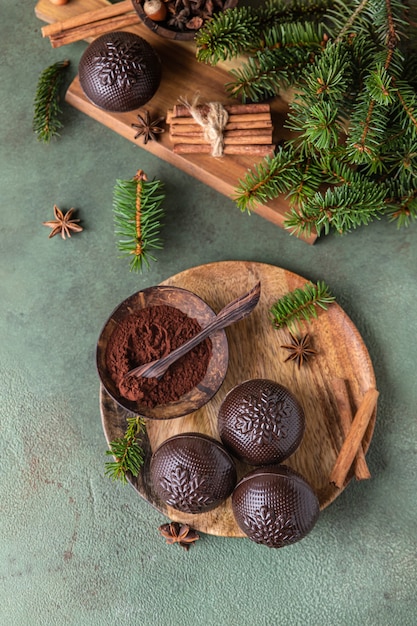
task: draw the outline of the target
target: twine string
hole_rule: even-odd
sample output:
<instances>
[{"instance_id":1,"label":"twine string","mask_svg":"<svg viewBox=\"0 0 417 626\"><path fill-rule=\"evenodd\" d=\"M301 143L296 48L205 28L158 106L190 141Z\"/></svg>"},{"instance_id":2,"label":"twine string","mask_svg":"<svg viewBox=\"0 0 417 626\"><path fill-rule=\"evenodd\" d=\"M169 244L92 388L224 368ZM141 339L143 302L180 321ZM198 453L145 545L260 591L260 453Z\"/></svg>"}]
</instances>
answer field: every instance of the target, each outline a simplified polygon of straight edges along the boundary
<instances>
[{"instance_id":1,"label":"twine string","mask_svg":"<svg viewBox=\"0 0 417 626\"><path fill-rule=\"evenodd\" d=\"M197 105L198 98L195 98L191 105L187 101L183 100L183 104L187 107L194 120L203 128L204 134L204 140L208 142L211 146L211 154L214 158L223 156L224 146L224 140L223 133L229 117L227 111L220 102L212 102L208 103L208 111L207 115L202 115L201 108Z\"/></svg>"}]
</instances>

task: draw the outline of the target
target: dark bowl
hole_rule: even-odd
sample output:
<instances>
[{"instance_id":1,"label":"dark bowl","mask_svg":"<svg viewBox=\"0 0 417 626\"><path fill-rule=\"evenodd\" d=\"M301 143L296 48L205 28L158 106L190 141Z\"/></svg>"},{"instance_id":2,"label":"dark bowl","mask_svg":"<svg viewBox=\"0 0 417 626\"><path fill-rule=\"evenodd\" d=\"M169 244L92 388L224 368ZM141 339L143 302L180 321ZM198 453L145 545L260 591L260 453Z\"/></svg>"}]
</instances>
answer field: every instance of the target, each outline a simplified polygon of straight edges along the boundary
<instances>
[{"instance_id":1,"label":"dark bowl","mask_svg":"<svg viewBox=\"0 0 417 626\"><path fill-rule=\"evenodd\" d=\"M319 503L316 495L305 479L298 473L283 464L255 469L240 480L232 495L232 508L237 523L240 528L252 541L273 548L280 548L295 543L303 538L312 530L319 516Z\"/></svg>"},{"instance_id":2,"label":"dark bowl","mask_svg":"<svg viewBox=\"0 0 417 626\"><path fill-rule=\"evenodd\" d=\"M117 31L102 35L96 39L87 47L80 60L78 69L80 85L88 99L97 106L105 110L119 112L125 112L140 108L151 99L159 87L162 75L162 68L160 58L149 43L141 37L133 33L124 31Z\"/></svg>"},{"instance_id":3,"label":"dark bowl","mask_svg":"<svg viewBox=\"0 0 417 626\"><path fill-rule=\"evenodd\" d=\"M233 461L220 442L208 436L197 433L185 433L168 438L152 455L150 466L150 476L153 487L160 498L164 503L182 512L193 514L204 513L213 509L230 496L236 483L237 478L235 466Z\"/></svg>"},{"instance_id":4,"label":"dark bowl","mask_svg":"<svg viewBox=\"0 0 417 626\"><path fill-rule=\"evenodd\" d=\"M190 29L186 28L182 30L177 29L169 25L167 20L160 22L152 20L145 12L143 8L143 0L132 0L133 5L139 17L146 26L148 28L153 32L166 39L181 41L192 41L199 29ZM228 8L237 5L237 0L235 1L229 0Z\"/></svg>"},{"instance_id":5,"label":"dark bowl","mask_svg":"<svg viewBox=\"0 0 417 626\"><path fill-rule=\"evenodd\" d=\"M294 453L300 444L305 430L305 421L304 412L300 404L293 394L284 386L274 381L266 379L252 379L243 382L229 391L223 401L218 414L218 429L221 440L227 449L238 458L251 465L264 465L280 463Z\"/></svg>"},{"instance_id":6,"label":"dark bowl","mask_svg":"<svg viewBox=\"0 0 417 626\"><path fill-rule=\"evenodd\" d=\"M211 350L205 373L190 390L177 398L162 404L151 406L144 401L128 399L122 395L113 373L109 370L108 359L108 346L114 342L113 333L118 332L126 319L150 307L169 306L197 323L203 329L216 315L209 305L193 292L180 288L161 285L147 288L134 294L121 303L113 312L105 324L98 339L96 354L97 370L102 384L110 396L124 409L147 418L156 419L166 419L178 417L194 412L208 402L217 392L222 384L226 374L228 365L228 346L225 330L212 332L208 341L211 346ZM141 363L126 362L126 372ZM178 367L180 372L181 362L179 361L170 368ZM131 340L126 337L126 342ZM140 336L136 338L140 341Z\"/></svg>"}]
</instances>

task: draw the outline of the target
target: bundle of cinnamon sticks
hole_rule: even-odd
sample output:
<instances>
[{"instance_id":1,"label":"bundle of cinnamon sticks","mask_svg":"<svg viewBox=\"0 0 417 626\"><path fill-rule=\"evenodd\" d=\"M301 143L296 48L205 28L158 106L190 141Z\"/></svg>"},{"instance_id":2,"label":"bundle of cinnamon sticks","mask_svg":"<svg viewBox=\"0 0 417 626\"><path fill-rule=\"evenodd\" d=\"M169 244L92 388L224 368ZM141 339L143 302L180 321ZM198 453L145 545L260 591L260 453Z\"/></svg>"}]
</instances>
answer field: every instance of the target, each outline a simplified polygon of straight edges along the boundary
<instances>
[{"instance_id":1,"label":"bundle of cinnamon sticks","mask_svg":"<svg viewBox=\"0 0 417 626\"><path fill-rule=\"evenodd\" d=\"M273 142L273 128L269 104L235 104L223 106L229 116L223 132L224 155L250 155L265 156L273 153L275 146ZM170 127L170 138L173 144L173 152L177 154L211 154L211 143L205 139L204 129L193 117L189 106L182 104L178 104L168 111L166 120ZM209 105L202 104L196 106L202 117L208 113Z\"/></svg>"},{"instance_id":2,"label":"bundle of cinnamon sticks","mask_svg":"<svg viewBox=\"0 0 417 626\"><path fill-rule=\"evenodd\" d=\"M55 48L81 40L95 38L102 34L112 31L122 29L140 22L139 16L134 9L131 0L122 0L124 1L111 5L102 8L84 12L80 14L69 18L63 21L50 24L42 28L42 37L49 37L52 47Z\"/></svg>"}]
</instances>

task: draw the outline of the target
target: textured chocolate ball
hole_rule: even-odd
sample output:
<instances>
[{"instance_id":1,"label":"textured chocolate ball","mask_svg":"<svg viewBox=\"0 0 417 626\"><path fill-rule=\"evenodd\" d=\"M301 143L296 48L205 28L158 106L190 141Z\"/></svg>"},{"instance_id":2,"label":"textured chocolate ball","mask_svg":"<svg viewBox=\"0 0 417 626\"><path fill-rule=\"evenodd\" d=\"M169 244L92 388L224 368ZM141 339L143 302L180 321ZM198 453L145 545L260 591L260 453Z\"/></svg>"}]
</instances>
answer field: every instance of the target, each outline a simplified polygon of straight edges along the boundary
<instances>
[{"instance_id":1,"label":"textured chocolate ball","mask_svg":"<svg viewBox=\"0 0 417 626\"><path fill-rule=\"evenodd\" d=\"M253 379L244 382L233 388L226 396L221 405L218 416L218 427L220 438L227 449L238 458L252 465L264 465L280 463L291 455L300 445L305 429L305 419L303 410L300 404L293 394L285 387L276 382L265 379Z\"/></svg>"},{"instance_id":2,"label":"textured chocolate ball","mask_svg":"<svg viewBox=\"0 0 417 626\"><path fill-rule=\"evenodd\" d=\"M316 495L306 480L296 472L288 467L281 465L256 468L244 477L237 485L232 495L232 508L237 523L240 528L252 541L273 548L280 548L295 543L303 538L312 530L319 516L319 503Z\"/></svg>"},{"instance_id":3,"label":"textured chocolate ball","mask_svg":"<svg viewBox=\"0 0 417 626\"><path fill-rule=\"evenodd\" d=\"M168 505L183 512L194 514L206 512L213 509L228 497L232 492L237 480L235 464L221 443L210 437L196 433L185 433L180 435L176 435L163 442L152 456L150 466L150 475L153 487L162 501Z\"/></svg>"},{"instance_id":4,"label":"textured chocolate ball","mask_svg":"<svg viewBox=\"0 0 417 626\"><path fill-rule=\"evenodd\" d=\"M150 44L144 39L133 33L121 31L117 31L102 35L93 41L84 52L79 63L79 78L80 84L85 94L96 106L109 111L126 112L140 107L149 101L158 89L161 79L162 71L159 57Z\"/></svg>"}]
</instances>

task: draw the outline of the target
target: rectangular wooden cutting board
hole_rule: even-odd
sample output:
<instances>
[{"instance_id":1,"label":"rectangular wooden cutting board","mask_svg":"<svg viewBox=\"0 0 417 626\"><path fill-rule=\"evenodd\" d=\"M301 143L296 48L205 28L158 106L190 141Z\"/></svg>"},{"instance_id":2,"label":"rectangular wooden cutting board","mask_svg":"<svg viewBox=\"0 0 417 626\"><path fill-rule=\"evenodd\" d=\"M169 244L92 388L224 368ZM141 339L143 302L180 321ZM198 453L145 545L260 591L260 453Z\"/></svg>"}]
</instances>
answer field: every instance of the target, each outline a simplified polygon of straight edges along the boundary
<instances>
[{"instance_id":1,"label":"rectangular wooden cutting board","mask_svg":"<svg viewBox=\"0 0 417 626\"><path fill-rule=\"evenodd\" d=\"M233 200L238 182L244 178L248 170L262 159L254 156L224 156L220 158L197 154L187 155L174 154L169 134L169 127L154 141L148 141L145 146L142 138L135 139L136 129L131 125L137 122L137 111L118 113L101 110L89 101L83 93L77 75L66 93L66 101L76 108L132 142L220 192ZM165 39L155 34L144 25L140 23L125 29L144 37L154 48L162 60L163 72L161 84L155 95L140 111L148 110L152 118L166 117L167 111L177 104L180 97L185 98L191 102L197 93L201 102L219 101L223 104L229 104L237 102L226 97L225 84L231 80L226 64L213 67L197 62L195 55L195 45L191 42L182 43ZM105 0L71 0L63 6L55 6L48 0L40 0L35 7L35 13L39 19L49 23L64 20L82 12L102 8L110 3ZM282 197L269 201L266 205L259 204L254 207L253 211L278 226L284 227L285 215L289 209L288 203ZM287 103L281 98L274 98L271 102L271 115L274 127L274 143L278 143L288 137L288 132L283 126L288 107ZM305 241L312 244L317 238L313 232Z\"/></svg>"}]
</instances>

